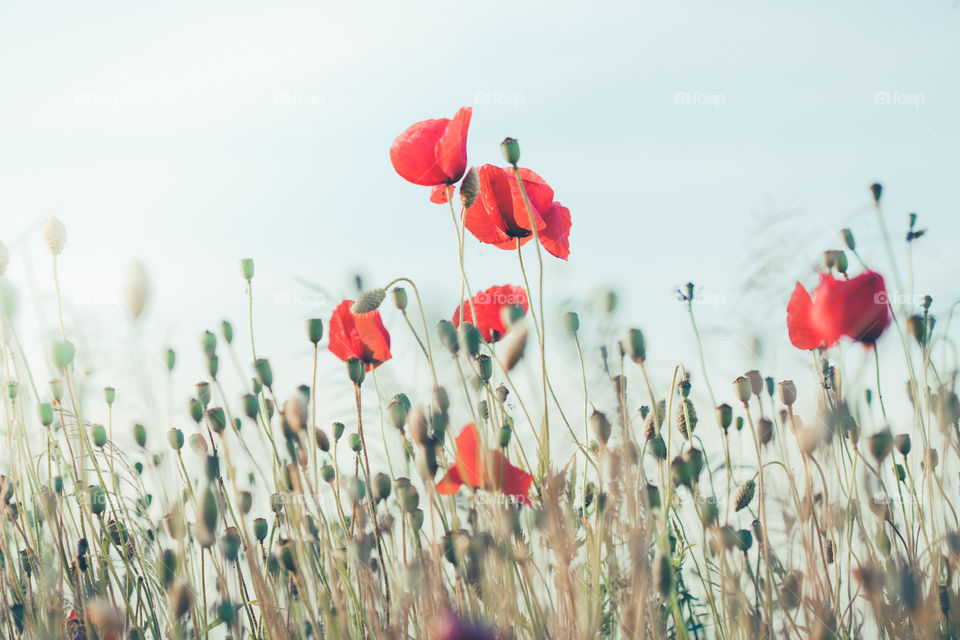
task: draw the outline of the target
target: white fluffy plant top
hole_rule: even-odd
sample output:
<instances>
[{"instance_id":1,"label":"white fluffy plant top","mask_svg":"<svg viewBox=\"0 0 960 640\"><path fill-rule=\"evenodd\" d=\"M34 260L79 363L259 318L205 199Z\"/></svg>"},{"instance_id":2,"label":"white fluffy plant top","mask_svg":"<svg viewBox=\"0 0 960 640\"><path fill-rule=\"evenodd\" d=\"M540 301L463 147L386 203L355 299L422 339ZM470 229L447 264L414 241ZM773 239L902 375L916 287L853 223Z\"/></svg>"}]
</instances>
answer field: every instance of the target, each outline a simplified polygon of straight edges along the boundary
<instances>
[{"instance_id":1,"label":"white fluffy plant top","mask_svg":"<svg viewBox=\"0 0 960 640\"><path fill-rule=\"evenodd\" d=\"M55 217L52 216L47 219L42 232L42 237L50 253L55 256L61 253L65 245L67 237L66 229L61 221Z\"/></svg>"}]
</instances>

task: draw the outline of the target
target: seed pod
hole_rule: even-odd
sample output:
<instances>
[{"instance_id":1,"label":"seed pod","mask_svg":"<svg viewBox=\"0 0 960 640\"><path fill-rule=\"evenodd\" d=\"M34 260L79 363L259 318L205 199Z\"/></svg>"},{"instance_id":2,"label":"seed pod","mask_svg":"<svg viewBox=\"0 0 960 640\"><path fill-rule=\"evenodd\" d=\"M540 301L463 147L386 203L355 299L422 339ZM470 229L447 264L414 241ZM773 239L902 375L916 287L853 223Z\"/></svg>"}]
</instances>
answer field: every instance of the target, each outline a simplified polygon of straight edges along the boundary
<instances>
[{"instance_id":1,"label":"seed pod","mask_svg":"<svg viewBox=\"0 0 960 640\"><path fill-rule=\"evenodd\" d=\"M406 404L398 400L394 399L387 405L387 412L394 427L403 433L408 413L408 408Z\"/></svg>"},{"instance_id":2,"label":"seed pod","mask_svg":"<svg viewBox=\"0 0 960 640\"><path fill-rule=\"evenodd\" d=\"M589 421L594 434L597 439L601 444L606 445L610 437L612 431L612 427L609 421L604 414L597 410L594 410L590 417Z\"/></svg>"},{"instance_id":3,"label":"seed pod","mask_svg":"<svg viewBox=\"0 0 960 640\"><path fill-rule=\"evenodd\" d=\"M308 320L306 325L308 337L311 343L315 345L319 343L323 335L323 323L322 319L314 318Z\"/></svg>"},{"instance_id":4,"label":"seed pod","mask_svg":"<svg viewBox=\"0 0 960 640\"><path fill-rule=\"evenodd\" d=\"M912 447L910 434L905 433L897 435L894 439L894 445L900 454L904 456L908 455Z\"/></svg>"},{"instance_id":5,"label":"seed pod","mask_svg":"<svg viewBox=\"0 0 960 640\"><path fill-rule=\"evenodd\" d=\"M774 433L774 426L772 421L764 417L758 421L757 431L758 439L761 445L767 445L772 441Z\"/></svg>"},{"instance_id":6,"label":"seed pod","mask_svg":"<svg viewBox=\"0 0 960 640\"><path fill-rule=\"evenodd\" d=\"M755 484L754 480L750 479L740 485L736 490L734 498L735 511L739 512L747 507L751 502L754 496L755 490Z\"/></svg>"},{"instance_id":7,"label":"seed pod","mask_svg":"<svg viewBox=\"0 0 960 640\"><path fill-rule=\"evenodd\" d=\"M645 346L645 342L643 334L639 329L631 329L627 331L626 336L622 343L626 355L630 357L632 361L639 364L645 361L646 357Z\"/></svg>"},{"instance_id":8,"label":"seed pod","mask_svg":"<svg viewBox=\"0 0 960 640\"><path fill-rule=\"evenodd\" d=\"M465 321L461 323L457 329L458 342L462 350L471 357L474 358L478 355L481 341L481 336L479 331L472 322Z\"/></svg>"},{"instance_id":9,"label":"seed pod","mask_svg":"<svg viewBox=\"0 0 960 640\"><path fill-rule=\"evenodd\" d=\"M236 562L238 558L241 544L241 537L239 532L236 527L231 526L226 529L221 538L221 549L226 559L231 562Z\"/></svg>"},{"instance_id":10,"label":"seed pod","mask_svg":"<svg viewBox=\"0 0 960 640\"><path fill-rule=\"evenodd\" d=\"M728 404L724 403L719 405L716 410L718 423L725 433L727 431L732 423L733 419L732 407Z\"/></svg>"},{"instance_id":11,"label":"seed pod","mask_svg":"<svg viewBox=\"0 0 960 640\"><path fill-rule=\"evenodd\" d=\"M846 247L851 251L855 251L856 244L854 236L852 232L849 228L845 228L840 231L840 236Z\"/></svg>"},{"instance_id":12,"label":"seed pod","mask_svg":"<svg viewBox=\"0 0 960 640\"><path fill-rule=\"evenodd\" d=\"M578 314L574 312L566 312L563 317L563 323L568 332L575 335L578 331L580 326Z\"/></svg>"},{"instance_id":13,"label":"seed pod","mask_svg":"<svg viewBox=\"0 0 960 640\"><path fill-rule=\"evenodd\" d=\"M457 330L453 323L447 320L442 320L438 322L437 329L440 341L450 352L452 356L456 356L459 350L459 343L457 335Z\"/></svg>"},{"instance_id":14,"label":"seed pod","mask_svg":"<svg viewBox=\"0 0 960 640\"><path fill-rule=\"evenodd\" d=\"M506 162L514 167L518 164L520 156L520 148L517 140L509 137L507 137L500 144L502 154Z\"/></svg>"},{"instance_id":15,"label":"seed pod","mask_svg":"<svg viewBox=\"0 0 960 640\"><path fill-rule=\"evenodd\" d=\"M107 434L103 425L96 424L91 427L91 434L94 445L99 448L103 448L106 444L107 440Z\"/></svg>"},{"instance_id":16,"label":"seed pod","mask_svg":"<svg viewBox=\"0 0 960 640\"><path fill-rule=\"evenodd\" d=\"M680 433L685 440L689 441L696 426L698 421L697 415L694 407L692 403L688 398L684 398L678 410L677 419L677 426Z\"/></svg>"},{"instance_id":17,"label":"seed pod","mask_svg":"<svg viewBox=\"0 0 960 640\"><path fill-rule=\"evenodd\" d=\"M357 299L351 306L350 311L354 314L360 314L371 313L379 308L386 296L386 291L382 288L374 288L362 292L358 295Z\"/></svg>"},{"instance_id":18,"label":"seed pod","mask_svg":"<svg viewBox=\"0 0 960 640\"><path fill-rule=\"evenodd\" d=\"M659 435L659 427L663 425L666 412L666 402L662 400L656 404L656 411L647 412L644 423L644 431L645 439L649 441L653 439Z\"/></svg>"},{"instance_id":19,"label":"seed pod","mask_svg":"<svg viewBox=\"0 0 960 640\"><path fill-rule=\"evenodd\" d=\"M401 311L405 311L408 301L406 290L402 287L396 287L391 290L391 294L395 307Z\"/></svg>"},{"instance_id":20,"label":"seed pod","mask_svg":"<svg viewBox=\"0 0 960 640\"><path fill-rule=\"evenodd\" d=\"M147 436L145 427L141 424L135 424L133 428L133 433L135 442L142 448L145 447L146 441L146 436Z\"/></svg>"},{"instance_id":21,"label":"seed pod","mask_svg":"<svg viewBox=\"0 0 960 640\"><path fill-rule=\"evenodd\" d=\"M329 483L333 481L336 476L336 472L333 466L329 464L324 464L320 469L323 480Z\"/></svg>"},{"instance_id":22,"label":"seed pod","mask_svg":"<svg viewBox=\"0 0 960 640\"><path fill-rule=\"evenodd\" d=\"M791 380L784 380L779 383L778 386L780 401L785 405L789 407L795 403L797 394L795 383Z\"/></svg>"},{"instance_id":23,"label":"seed pod","mask_svg":"<svg viewBox=\"0 0 960 640\"><path fill-rule=\"evenodd\" d=\"M327 453L330 449L330 442L328 437L325 431L319 428L317 428L315 432L315 438L316 446L322 451Z\"/></svg>"},{"instance_id":24,"label":"seed pod","mask_svg":"<svg viewBox=\"0 0 960 640\"><path fill-rule=\"evenodd\" d=\"M755 395L759 396L762 393L764 385L763 379L758 370L750 370L745 374L750 383L751 392Z\"/></svg>"},{"instance_id":25,"label":"seed pod","mask_svg":"<svg viewBox=\"0 0 960 640\"><path fill-rule=\"evenodd\" d=\"M878 462L882 462L885 457L890 454L893 446L893 437L888 426L884 429L872 435L868 439L868 445L871 453Z\"/></svg>"},{"instance_id":26,"label":"seed pod","mask_svg":"<svg viewBox=\"0 0 960 640\"><path fill-rule=\"evenodd\" d=\"M514 329L509 332L510 337L507 342L504 348L503 365L507 371L511 371L517 365L524 355L527 342L528 332L524 325L516 325Z\"/></svg>"},{"instance_id":27,"label":"seed pod","mask_svg":"<svg viewBox=\"0 0 960 640\"><path fill-rule=\"evenodd\" d=\"M273 378L272 369L268 360L263 358L255 360L254 367L258 377L259 382L270 390L272 388Z\"/></svg>"},{"instance_id":28,"label":"seed pod","mask_svg":"<svg viewBox=\"0 0 960 640\"><path fill-rule=\"evenodd\" d=\"M184 442L184 437L183 433L180 429L174 428L168 431L168 442L173 449L178 451L182 449Z\"/></svg>"},{"instance_id":29,"label":"seed pod","mask_svg":"<svg viewBox=\"0 0 960 640\"><path fill-rule=\"evenodd\" d=\"M379 501L386 500L391 493L392 483L390 476L384 473L377 473L373 479L373 494L375 499Z\"/></svg>"},{"instance_id":30,"label":"seed pod","mask_svg":"<svg viewBox=\"0 0 960 640\"><path fill-rule=\"evenodd\" d=\"M739 376L734 382L734 392L739 402L746 406L749 402L752 391L750 380L745 376Z\"/></svg>"},{"instance_id":31,"label":"seed pod","mask_svg":"<svg viewBox=\"0 0 960 640\"><path fill-rule=\"evenodd\" d=\"M654 562L652 573L653 582L661 596L668 597L672 590L673 576L673 570L670 558L665 556L659 556Z\"/></svg>"},{"instance_id":32,"label":"seed pod","mask_svg":"<svg viewBox=\"0 0 960 640\"><path fill-rule=\"evenodd\" d=\"M365 363L358 358L354 357L349 357L346 362L346 367L349 379L357 386L361 386L365 378L366 368Z\"/></svg>"}]
</instances>

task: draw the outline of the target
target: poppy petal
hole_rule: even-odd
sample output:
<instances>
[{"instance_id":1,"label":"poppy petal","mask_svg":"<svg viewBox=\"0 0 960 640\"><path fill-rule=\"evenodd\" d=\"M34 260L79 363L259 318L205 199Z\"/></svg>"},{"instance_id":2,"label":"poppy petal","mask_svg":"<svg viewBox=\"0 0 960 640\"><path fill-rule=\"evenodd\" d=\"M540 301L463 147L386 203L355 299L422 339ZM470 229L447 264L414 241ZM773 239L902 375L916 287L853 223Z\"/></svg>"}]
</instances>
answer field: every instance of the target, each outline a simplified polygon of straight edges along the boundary
<instances>
[{"instance_id":1,"label":"poppy petal","mask_svg":"<svg viewBox=\"0 0 960 640\"><path fill-rule=\"evenodd\" d=\"M474 424L470 423L464 427L456 439L456 463L461 481L475 488L482 487L483 483L480 471L480 451L479 434Z\"/></svg>"},{"instance_id":2,"label":"poppy petal","mask_svg":"<svg viewBox=\"0 0 960 640\"><path fill-rule=\"evenodd\" d=\"M446 204L448 201L447 193L448 185L444 184L436 185L431 188L430 201L437 204Z\"/></svg>"},{"instance_id":3,"label":"poppy petal","mask_svg":"<svg viewBox=\"0 0 960 640\"><path fill-rule=\"evenodd\" d=\"M790 299L787 306L787 325L790 340L794 347L804 350L816 349L822 345L823 341L818 332L814 329L811 319L811 315L813 304L811 297L807 290L798 282Z\"/></svg>"},{"instance_id":4,"label":"poppy petal","mask_svg":"<svg viewBox=\"0 0 960 640\"><path fill-rule=\"evenodd\" d=\"M463 484L456 463L450 467L445 475L437 482L436 487L438 493L444 495L455 495Z\"/></svg>"},{"instance_id":5,"label":"poppy petal","mask_svg":"<svg viewBox=\"0 0 960 640\"><path fill-rule=\"evenodd\" d=\"M454 183L460 180L466 170L467 162L466 144L468 130L472 114L472 108L463 106L448 123L443 134L437 141L435 151L436 162L444 173L449 183Z\"/></svg>"},{"instance_id":6,"label":"poppy petal","mask_svg":"<svg viewBox=\"0 0 960 640\"><path fill-rule=\"evenodd\" d=\"M449 119L443 118L422 121L414 124L396 138L390 149L390 158L395 169L400 176L413 184L431 186L448 182L448 176L437 162L436 149L438 142L445 133Z\"/></svg>"},{"instance_id":7,"label":"poppy petal","mask_svg":"<svg viewBox=\"0 0 960 640\"><path fill-rule=\"evenodd\" d=\"M554 201L551 207L543 216L545 223L545 228L539 231L539 236L541 243L546 250L553 255L564 260L568 258L570 253L569 246L569 234L572 224L569 209Z\"/></svg>"}]
</instances>

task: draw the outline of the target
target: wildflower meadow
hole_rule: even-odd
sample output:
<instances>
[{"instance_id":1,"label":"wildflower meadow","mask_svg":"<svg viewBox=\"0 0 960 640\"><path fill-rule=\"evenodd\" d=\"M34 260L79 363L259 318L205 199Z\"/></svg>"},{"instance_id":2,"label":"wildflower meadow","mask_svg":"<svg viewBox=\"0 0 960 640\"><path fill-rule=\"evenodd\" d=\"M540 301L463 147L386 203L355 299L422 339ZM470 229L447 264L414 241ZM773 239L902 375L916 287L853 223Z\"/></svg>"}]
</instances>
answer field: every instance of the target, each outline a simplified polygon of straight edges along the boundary
<instances>
[{"instance_id":1,"label":"wildflower meadow","mask_svg":"<svg viewBox=\"0 0 960 640\"><path fill-rule=\"evenodd\" d=\"M889 262L865 264L855 228L837 228L836 244L824 246L818 281L798 272L796 288L775 293L780 315L763 319L809 363L803 370L750 370L733 379L711 378L690 284L678 292L699 358L648 371L647 351L662 348L636 324L615 324L599 310L578 311L547 304L549 261L576 261L575 229L592 221L563 205L564 188L524 162L536 143L507 138L472 142L489 152L482 158L466 157L474 109L465 106L450 116L418 121L383 145L397 176L423 189L415 206L446 228L458 260L435 259L434 269L450 275L445 314L430 313L417 282L402 276L365 289L299 329L313 369L289 373L298 386L275 385L274 362L258 349L258 257L239 259L234 280L249 312L214 327L195 327L203 367L186 372L197 382L188 388L134 387L123 379L96 390L87 381L88 347L64 316L59 275L84 248L70 244L69 226L52 216L32 243L46 246L45 268L35 276L55 289L58 334L36 359L23 340L14 283L4 274L19 255L0 244L0 369L5 450L0 463L0 637L49 639L368 638L443 640L642 638L952 638L960 636L960 519L957 360L948 334L952 307L923 295L897 300L887 292L910 268L899 257L925 234L914 215L903 230L886 211L880 183L862 191ZM493 246L515 264L510 281L490 282L464 256L473 242ZM904 379L910 420L887 419L887 402L905 391L881 386L883 368ZM113 406L123 394L145 394L150 412L139 422L113 416ZM150 297L144 272L134 270L125 304L135 322ZM146 344L147 358L170 374L184 367L176 349ZM864 353L869 369L848 373L836 356L840 348ZM336 381L318 380L318 364L337 362ZM877 345L893 344L900 356L880 361ZM246 382L240 385L221 373L236 366ZM388 236L390 229L365 227L364 234ZM347 409L329 420L329 405ZM395 356L398 340L413 346Z\"/></svg>"}]
</instances>

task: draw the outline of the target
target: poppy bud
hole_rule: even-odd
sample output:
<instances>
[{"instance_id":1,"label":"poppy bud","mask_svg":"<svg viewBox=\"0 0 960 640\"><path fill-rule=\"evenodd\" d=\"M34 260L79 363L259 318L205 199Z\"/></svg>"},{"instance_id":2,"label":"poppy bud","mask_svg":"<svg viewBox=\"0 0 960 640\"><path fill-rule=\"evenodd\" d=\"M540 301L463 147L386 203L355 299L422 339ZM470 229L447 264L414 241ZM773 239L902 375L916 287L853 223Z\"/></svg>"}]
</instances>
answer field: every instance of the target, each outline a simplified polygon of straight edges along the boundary
<instances>
[{"instance_id":1,"label":"poppy bud","mask_svg":"<svg viewBox=\"0 0 960 640\"><path fill-rule=\"evenodd\" d=\"M695 409L692 403L688 398L684 398L677 414L677 426L679 431L685 440L690 440L693 431L697 425L698 419Z\"/></svg>"},{"instance_id":2,"label":"poppy bud","mask_svg":"<svg viewBox=\"0 0 960 640\"><path fill-rule=\"evenodd\" d=\"M893 437L888 426L873 435L868 439L869 450L879 463L891 452L893 445Z\"/></svg>"},{"instance_id":3,"label":"poppy bud","mask_svg":"<svg viewBox=\"0 0 960 640\"><path fill-rule=\"evenodd\" d=\"M870 190L875 203L879 204L881 198L882 192L882 185L878 183L875 183L870 186Z\"/></svg>"},{"instance_id":4,"label":"poppy bud","mask_svg":"<svg viewBox=\"0 0 960 640\"><path fill-rule=\"evenodd\" d=\"M733 417L732 408L729 404L723 403L717 407L716 411L717 413L717 420L722 429L726 432L732 423Z\"/></svg>"},{"instance_id":5,"label":"poppy bud","mask_svg":"<svg viewBox=\"0 0 960 640\"><path fill-rule=\"evenodd\" d=\"M184 442L184 437L183 433L180 429L174 428L168 431L168 442L173 449L178 451L182 449Z\"/></svg>"},{"instance_id":6,"label":"poppy bud","mask_svg":"<svg viewBox=\"0 0 960 640\"><path fill-rule=\"evenodd\" d=\"M64 341L56 343L53 347L53 359L58 368L65 368L71 365L73 361L75 353L75 347L69 342Z\"/></svg>"},{"instance_id":7,"label":"poppy bud","mask_svg":"<svg viewBox=\"0 0 960 640\"><path fill-rule=\"evenodd\" d=\"M290 541L285 539L280 541L278 545L276 555L282 567L292 574L296 574L297 572L296 560L293 545Z\"/></svg>"},{"instance_id":8,"label":"poppy bud","mask_svg":"<svg viewBox=\"0 0 960 640\"><path fill-rule=\"evenodd\" d=\"M563 315L563 322L565 327L570 333L575 335L578 331L580 326L578 314L574 312L568 312Z\"/></svg>"},{"instance_id":9,"label":"poppy bud","mask_svg":"<svg viewBox=\"0 0 960 640\"><path fill-rule=\"evenodd\" d=\"M212 397L209 383L205 382L198 382L195 386L197 400L205 407L210 403Z\"/></svg>"},{"instance_id":10,"label":"poppy bud","mask_svg":"<svg viewBox=\"0 0 960 640\"><path fill-rule=\"evenodd\" d=\"M204 411L202 403L196 399L191 399L188 404L188 409L192 418L195 422L200 423L203 417L203 411Z\"/></svg>"},{"instance_id":11,"label":"poppy bud","mask_svg":"<svg viewBox=\"0 0 960 640\"><path fill-rule=\"evenodd\" d=\"M323 320L318 318L315 318L307 320L307 331L310 342L315 345L322 339L323 333Z\"/></svg>"},{"instance_id":12,"label":"poppy bud","mask_svg":"<svg viewBox=\"0 0 960 640\"><path fill-rule=\"evenodd\" d=\"M683 452L683 457L684 461L688 468L691 478L696 483L705 466L705 459L702 451L694 447L692 447Z\"/></svg>"},{"instance_id":13,"label":"poppy bud","mask_svg":"<svg viewBox=\"0 0 960 640\"><path fill-rule=\"evenodd\" d=\"M48 428L52 424L53 420L53 410L52 406L48 403L43 403L39 405L39 415L41 423Z\"/></svg>"},{"instance_id":14,"label":"poppy bud","mask_svg":"<svg viewBox=\"0 0 960 640\"><path fill-rule=\"evenodd\" d=\"M239 505L240 509L243 514L247 514L251 511L253 503L253 496L251 492L247 491L243 491L239 493Z\"/></svg>"},{"instance_id":15,"label":"poppy bud","mask_svg":"<svg viewBox=\"0 0 960 640\"><path fill-rule=\"evenodd\" d=\"M627 355L636 363L641 363L645 361L645 343L643 333L638 329L628 329L625 339L622 342L622 347Z\"/></svg>"},{"instance_id":16,"label":"poppy bud","mask_svg":"<svg viewBox=\"0 0 960 640\"><path fill-rule=\"evenodd\" d=\"M187 440L192 451L199 456L206 456L207 452L207 443L203 436L199 433L195 433L190 435Z\"/></svg>"},{"instance_id":17,"label":"poppy bud","mask_svg":"<svg viewBox=\"0 0 960 640\"><path fill-rule=\"evenodd\" d=\"M205 355L209 357L214 355L216 351L217 341L216 337L211 331L206 331L202 334L201 341L201 345Z\"/></svg>"},{"instance_id":18,"label":"poppy bud","mask_svg":"<svg viewBox=\"0 0 960 640\"><path fill-rule=\"evenodd\" d=\"M452 355L456 356L459 349L459 344L457 335L457 331L452 322L445 320L438 321L437 327L439 338L442 344L449 350Z\"/></svg>"},{"instance_id":19,"label":"poppy bud","mask_svg":"<svg viewBox=\"0 0 960 640\"><path fill-rule=\"evenodd\" d=\"M224 409L218 407L214 407L207 410L207 415L211 428L215 433L220 434L224 432L226 425L226 418Z\"/></svg>"},{"instance_id":20,"label":"poppy bud","mask_svg":"<svg viewBox=\"0 0 960 640\"><path fill-rule=\"evenodd\" d=\"M848 270L848 260L846 254L842 251L838 251L837 254L835 265L834 265L837 272L845 275Z\"/></svg>"},{"instance_id":21,"label":"poppy bud","mask_svg":"<svg viewBox=\"0 0 960 640\"><path fill-rule=\"evenodd\" d=\"M349 379L357 386L361 386L365 378L366 366L359 358L351 357L346 360L346 366Z\"/></svg>"},{"instance_id":22,"label":"poppy bud","mask_svg":"<svg viewBox=\"0 0 960 640\"><path fill-rule=\"evenodd\" d=\"M350 311L355 314L361 314L373 312L379 308L385 298L386 292L383 288L373 288L360 293L356 300L351 307Z\"/></svg>"},{"instance_id":23,"label":"poppy bud","mask_svg":"<svg viewBox=\"0 0 960 640\"><path fill-rule=\"evenodd\" d=\"M103 425L96 424L91 427L91 434L94 445L99 448L104 447L107 441L107 436L106 431Z\"/></svg>"},{"instance_id":24,"label":"poppy bud","mask_svg":"<svg viewBox=\"0 0 960 640\"><path fill-rule=\"evenodd\" d=\"M518 141L512 138L508 137L501 142L501 150L504 158L507 163L515 167L519 161L520 155L520 150Z\"/></svg>"},{"instance_id":25,"label":"poppy bud","mask_svg":"<svg viewBox=\"0 0 960 640\"><path fill-rule=\"evenodd\" d=\"M780 382L778 386L780 401L788 407L793 405L796 400L796 388L795 383L791 380L785 380Z\"/></svg>"},{"instance_id":26,"label":"poppy bud","mask_svg":"<svg viewBox=\"0 0 960 640\"><path fill-rule=\"evenodd\" d=\"M647 483L646 488L647 505L652 509L660 508L661 504L661 501L659 488L655 485Z\"/></svg>"},{"instance_id":27,"label":"poppy bud","mask_svg":"<svg viewBox=\"0 0 960 640\"><path fill-rule=\"evenodd\" d=\"M822 261L825 268L829 271L835 268L837 264L838 258L841 253L839 250L827 250L822 253Z\"/></svg>"},{"instance_id":28,"label":"poppy bud","mask_svg":"<svg viewBox=\"0 0 960 640\"><path fill-rule=\"evenodd\" d=\"M912 446L911 443L911 438L909 434L903 433L897 435L894 440L894 444L897 450L905 457L910 451Z\"/></svg>"},{"instance_id":29,"label":"poppy bud","mask_svg":"<svg viewBox=\"0 0 960 640\"><path fill-rule=\"evenodd\" d=\"M167 350L165 355L166 359L166 366L168 371L172 371L175 365L176 359L176 353L174 349L171 348Z\"/></svg>"},{"instance_id":30,"label":"poppy bud","mask_svg":"<svg viewBox=\"0 0 960 640\"><path fill-rule=\"evenodd\" d=\"M376 500L380 501L385 500L388 498L391 492L392 482L390 476L384 473L377 473L373 479L373 494Z\"/></svg>"},{"instance_id":31,"label":"poppy bud","mask_svg":"<svg viewBox=\"0 0 960 640\"><path fill-rule=\"evenodd\" d=\"M493 370L492 361L490 357L484 354L477 357L477 364L480 378L485 383L489 381L492 375Z\"/></svg>"},{"instance_id":32,"label":"poppy bud","mask_svg":"<svg viewBox=\"0 0 960 640\"><path fill-rule=\"evenodd\" d=\"M744 425L744 420L742 416L737 416L735 422L735 427L738 432L742 430Z\"/></svg>"},{"instance_id":33,"label":"poppy bud","mask_svg":"<svg viewBox=\"0 0 960 640\"><path fill-rule=\"evenodd\" d=\"M325 482L331 482L335 479L336 475L336 471L333 466L329 464L326 464L321 467L321 476Z\"/></svg>"},{"instance_id":34,"label":"poppy bud","mask_svg":"<svg viewBox=\"0 0 960 640\"><path fill-rule=\"evenodd\" d=\"M471 357L476 357L479 353L481 337L479 330L470 322L466 321L461 323L457 329L458 342L461 348Z\"/></svg>"},{"instance_id":35,"label":"poppy bud","mask_svg":"<svg viewBox=\"0 0 960 640\"><path fill-rule=\"evenodd\" d=\"M240 264L243 276L246 281L251 281L254 275L254 264L253 259L250 258L240 259Z\"/></svg>"},{"instance_id":36,"label":"poppy bud","mask_svg":"<svg viewBox=\"0 0 960 640\"><path fill-rule=\"evenodd\" d=\"M508 448L512 435L512 429L509 425L505 425L500 429L499 436L499 446L504 449Z\"/></svg>"},{"instance_id":37,"label":"poppy bud","mask_svg":"<svg viewBox=\"0 0 960 640\"><path fill-rule=\"evenodd\" d=\"M93 514L99 516L104 512L106 505L106 493L102 487L92 485L88 487L87 497L90 509Z\"/></svg>"},{"instance_id":38,"label":"poppy bud","mask_svg":"<svg viewBox=\"0 0 960 640\"><path fill-rule=\"evenodd\" d=\"M606 445L612 432L611 424L604 414L599 411L594 410L590 417L590 424L595 436L599 442Z\"/></svg>"},{"instance_id":39,"label":"poppy bud","mask_svg":"<svg viewBox=\"0 0 960 640\"><path fill-rule=\"evenodd\" d=\"M751 370L745 374L750 382L751 391L753 394L758 396L762 393L764 384L763 379L758 370Z\"/></svg>"},{"instance_id":40,"label":"poppy bud","mask_svg":"<svg viewBox=\"0 0 960 640\"><path fill-rule=\"evenodd\" d=\"M751 396L751 384L749 379L744 376L739 376L734 382L734 390L737 398L745 407L748 403Z\"/></svg>"},{"instance_id":41,"label":"poppy bud","mask_svg":"<svg viewBox=\"0 0 960 640\"><path fill-rule=\"evenodd\" d=\"M649 440L649 445L652 455L659 460L665 460L667 456L667 452L666 445L662 437L663 436L656 435L653 439Z\"/></svg>"},{"instance_id":42,"label":"poppy bud","mask_svg":"<svg viewBox=\"0 0 960 640\"><path fill-rule=\"evenodd\" d=\"M468 208L472 206L476 199L479 193L479 177L476 167L471 167L465 175L460 185L460 195L462 204L464 208Z\"/></svg>"},{"instance_id":43,"label":"poppy bud","mask_svg":"<svg viewBox=\"0 0 960 640\"><path fill-rule=\"evenodd\" d=\"M665 556L659 556L655 561L653 566L652 575L653 581L657 589L662 596L667 597L672 592L673 572L673 568L670 558Z\"/></svg>"},{"instance_id":44,"label":"poppy bud","mask_svg":"<svg viewBox=\"0 0 960 640\"><path fill-rule=\"evenodd\" d=\"M114 388L109 386L104 388L104 395L105 401L108 406L112 405L114 403L115 399L116 392Z\"/></svg>"},{"instance_id":45,"label":"poppy bud","mask_svg":"<svg viewBox=\"0 0 960 640\"><path fill-rule=\"evenodd\" d=\"M747 507L753 499L755 491L755 484L754 480L750 479L740 485L737 489L734 496L734 501L735 511L739 512Z\"/></svg>"},{"instance_id":46,"label":"poppy bud","mask_svg":"<svg viewBox=\"0 0 960 640\"><path fill-rule=\"evenodd\" d=\"M929 447L924 454L922 462L922 468L928 473L933 471L938 464L939 458L937 450Z\"/></svg>"},{"instance_id":47,"label":"poppy bud","mask_svg":"<svg viewBox=\"0 0 960 640\"><path fill-rule=\"evenodd\" d=\"M773 428L773 422L767 418L763 417L758 422L757 431L758 439L761 445L765 445L772 441L774 433Z\"/></svg>"},{"instance_id":48,"label":"poppy bud","mask_svg":"<svg viewBox=\"0 0 960 640\"><path fill-rule=\"evenodd\" d=\"M259 413L259 402L256 396L248 393L244 395L242 399L245 413L250 419L256 419Z\"/></svg>"},{"instance_id":49,"label":"poppy bud","mask_svg":"<svg viewBox=\"0 0 960 640\"><path fill-rule=\"evenodd\" d=\"M47 219L42 232L42 238L51 254L55 256L60 254L64 247L67 238L65 227L59 219L51 216Z\"/></svg>"},{"instance_id":50,"label":"poppy bud","mask_svg":"<svg viewBox=\"0 0 960 640\"><path fill-rule=\"evenodd\" d=\"M269 389L273 388L272 387L273 378L272 369L268 360L263 358L255 360L254 367L261 384Z\"/></svg>"},{"instance_id":51,"label":"poppy bud","mask_svg":"<svg viewBox=\"0 0 960 640\"><path fill-rule=\"evenodd\" d=\"M361 452L362 448L362 439L358 433L351 433L348 439L348 442L351 450L357 453Z\"/></svg>"}]
</instances>

